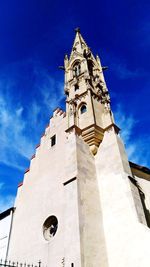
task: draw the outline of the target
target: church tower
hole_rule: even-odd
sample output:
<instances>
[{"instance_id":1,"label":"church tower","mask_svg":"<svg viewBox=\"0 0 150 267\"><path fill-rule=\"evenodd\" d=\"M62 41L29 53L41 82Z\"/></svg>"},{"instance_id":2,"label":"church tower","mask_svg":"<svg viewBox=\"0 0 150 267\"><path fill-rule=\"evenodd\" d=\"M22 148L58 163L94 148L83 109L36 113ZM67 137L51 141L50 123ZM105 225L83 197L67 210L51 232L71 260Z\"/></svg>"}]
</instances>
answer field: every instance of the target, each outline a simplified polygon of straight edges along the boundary
<instances>
[{"instance_id":1,"label":"church tower","mask_svg":"<svg viewBox=\"0 0 150 267\"><path fill-rule=\"evenodd\" d=\"M25 172L23 183L19 184L12 225L8 254L8 259L15 261L35 264L40 260L43 267L128 267L149 267L150 258L149 254L150 236L147 219L143 204L148 212L150 202L146 197L142 199L142 194L148 187L147 182L150 178L149 169L140 169L137 165L129 163L122 140L119 135L119 129L115 124L110 105L110 99L103 72L106 67L102 67L99 57L95 57L81 35L79 29L76 29L76 34L70 57L66 55L63 68L65 73L66 113L59 108L55 109L49 123L36 148L35 154L31 158L30 167Z\"/></svg>"},{"instance_id":2,"label":"church tower","mask_svg":"<svg viewBox=\"0 0 150 267\"><path fill-rule=\"evenodd\" d=\"M64 61L65 71L65 92L67 96L66 104L67 102L66 108L68 120L68 129L74 125L80 129L83 140L89 145L91 150L93 154L96 154L98 148L103 138L104 130L106 127L113 123L113 120L110 108L110 99L107 87L105 81L104 77L103 72L104 67L101 66L100 60L98 56L94 57L90 49L87 45L80 33L80 31L77 27L76 31L76 35L72 49L71 54L69 60L67 54Z\"/></svg>"}]
</instances>

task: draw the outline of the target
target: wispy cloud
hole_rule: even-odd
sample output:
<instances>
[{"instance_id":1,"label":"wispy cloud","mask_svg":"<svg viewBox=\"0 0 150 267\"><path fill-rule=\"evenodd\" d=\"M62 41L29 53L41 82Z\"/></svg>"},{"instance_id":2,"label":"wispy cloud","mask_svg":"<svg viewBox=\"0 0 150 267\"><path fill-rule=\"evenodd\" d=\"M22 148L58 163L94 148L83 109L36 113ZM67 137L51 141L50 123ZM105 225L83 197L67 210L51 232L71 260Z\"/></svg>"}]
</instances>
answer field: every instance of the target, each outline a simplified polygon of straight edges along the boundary
<instances>
[{"instance_id":1,"label":"wispy cloud","mask_svg":"<svg viewBox=\"0 0 150 267\"><path fill-rule=\"evenodd\" d=\"M49 120L50 115L55 107L61 104L63 97L63 82L49 76L49 72L37 63L38 62L29 62L30 64L32 63L33 73L31 79L33 78L33 83L31 82L32 89L31 91L23 89L29 93L24 95L24 91L19 90L19 85L22 85L21 74L18 74L18 78L14 77L8 77L8 73L0 75L0 145L0 163L21 172L22 173L25 169L29 159L34 152L35 146L40 139L40 134L44 131L45 125ZM0 178L0 211L3 211L12 206L15 198L10 192L7 185L8 182L5 178L5 174L4 172ZM15 63L16 73L19 73L20 66ZM28 63L23 62L23 66ZM18 89L18 95L15 94ZM14 93L12 88L15 88ZM16 184L15 177L14 180Z\"/></svg>"},{"instance_id":2,"label":"wispy cloud","mask_svg":"<svg viewBox=\"0 0 150 267\"><path fill-rule=\"evenodd\" d=\"M142 74L144 73L139 69L129 69L126 64L118 63L113 63L111 66L111 67L113 70L117 75L120 79L136 78L137 77Z\"/></svg>"},{"instance_id":3,"label":"wispy cloud","mask_svg":"<svg viewBox=\"0 0 150 267\"><path fill-rule=\"evenodd\" d=\"M125 144L126 149L129 159L130 160L134 162L142 165L149 166L150 164L150 152L147 146L147 145L150 141L150 137L143 134L140 138L133 134L134 131L136 126L137 126L138 122L134 117L132 114L128 115L124 112L122 107L119 105L118 105L116 110L114 113L115 119L117 124L121 129L121 136Z\"/></svg>"},{"instance_id":4,"label":"wispy cloud","mask_svg":"<svg viewBox=\"0 0 150 267\"><path fill-rule=\"evenodd\" d=\"M121 129L121 135L124 140L125 143L129 142L129 141L131 137L132 131L134 128L137 122L133 116L133 115L130 114L128 117L123 110L124 109L120 106L122 105L117 105L117 106L116 110L114 114L115 114L115 118L117 123Z\"/></svg>"},{"instance_id":5,"label":"wispy cloud","mask_svg":"<svg viewBox=\"0 0 150 267\"><path fill-rule=\"evenodd\" d=\"M45 124L44 122L46 119L49 120L49 117L53 109L60 103L63 98L63 83L54 79L50 77L48 72L39 65L32 62L34 70L34 82L32 85L32 93L27 106L24 102L22 98L17 102L14 98L12 94L11 86L15 84L15 80L4 79L0 79L0 144L1 142L0 151L0 162L18 169L23 171L25 167L24 161L30 158L34 150L35 145L41 133L44 129Z\"/></svg>"},{"instance_id":6,"label":"wispy cloud","mask_svg":"<svg viewBox=\"0 0 150 267\"><path fill-rule=\"evenodd\" d=\"M6 210L14 205L15 197L11 195L3 196L0 195L0 212L2 212Z\"/></svg>"},{"instance_id":7,"label":"wispy cloud","mask_svg":"<svg viewBox=\"0 0 150 267\"><path fill-rule=\"evenodd\" d=\"M111 71L121 80L125 80L130 78L135 79L135 78L148 76L150 74L146 71L148 70L143 69L139 66L134 67L131 63L129 66L129 60L126 60L126 59L113 54L104 50L103 53L103 57L104 55L105 60L109 66Z\"/></svg>"},{"instance_id":8,"label":"wispy cloud","mask_svg":"<svg viewBox=\"0 0 150 267\"><path fill-rule=\"evenodd\" d=\"M5 185L4 183L0 183L0 213L6 210L14 205L15 198L14 196L9 194L5 196L2 194L2 191L5 186Z\"/></svg>"},{"instance_id":9,"label":"wispy cloud","mask_svg":"<svg viewBox=\"0 0 150 267\"><path fill-rule=\"evenodd\" d=\"M60 81L53 78L50 75L45 69L43 69L37 65L35 65L34 68L34 73L36 77L36 82L34 86L37 88L41 96L42 103L41 107L42 106L44 105L47 110L47 111L51 112L56 106L58 106L61 101L64 97L64 92L63 88L64 86L63 81Z\"/></svg>"},{"instance_id":10,"label":"wispy cloud","mask_svg":"<svg viewBox=\"0 0 150 267\"><path fill-rule=\"evenodd\" d=\"M19 105L17 105L11 102L11 98L9 95L9 97L3 94L1 89L0 100L0 144L1 142L0 151L0 162L16 167L19 169L23 168L23 166L20 166L17 161L19 155L22 157L28 158L33 148L33 144L24 135L24 130L26 126L26 124L24 120L22 115L23 111L23 107Z\"/></svg>"}]
</instances>

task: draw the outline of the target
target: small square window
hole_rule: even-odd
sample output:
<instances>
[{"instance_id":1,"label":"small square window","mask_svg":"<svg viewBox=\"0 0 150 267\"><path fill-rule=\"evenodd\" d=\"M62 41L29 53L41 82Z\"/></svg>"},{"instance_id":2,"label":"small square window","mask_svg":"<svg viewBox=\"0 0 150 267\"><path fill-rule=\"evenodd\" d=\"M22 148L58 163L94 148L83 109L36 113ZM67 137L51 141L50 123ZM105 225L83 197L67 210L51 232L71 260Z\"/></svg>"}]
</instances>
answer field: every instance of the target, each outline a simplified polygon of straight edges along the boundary
<instances>
[{"instance_id":1,"label":"small square window","mask_svg":"<svg viewBox=\"0 0 150 267\"><path fill-rule=\"evenodd\" d=\"M55 145L56 143L56 135L55 135L51 137L51 147Z\"/></svg>"}]
</instances>

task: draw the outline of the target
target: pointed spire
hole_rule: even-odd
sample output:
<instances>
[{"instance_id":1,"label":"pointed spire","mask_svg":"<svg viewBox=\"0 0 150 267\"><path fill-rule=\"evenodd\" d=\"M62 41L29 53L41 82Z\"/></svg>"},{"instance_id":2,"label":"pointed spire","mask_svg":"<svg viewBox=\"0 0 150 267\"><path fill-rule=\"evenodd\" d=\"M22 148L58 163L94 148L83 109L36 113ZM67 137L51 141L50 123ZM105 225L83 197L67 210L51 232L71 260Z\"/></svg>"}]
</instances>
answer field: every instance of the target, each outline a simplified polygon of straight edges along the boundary
<instances>
[{"instance_id":1,"label":"pointed spire","mask_svg":"<svg viewBox=\"0 0 150 267\"><path fill-rule=\"evenodd\" d=\"M96 55L96 60L100 68L101 68L101 63L100 59L98 55Z\"/></svg>"},{"instance_id":2,"label":"pointed spire","mask_svg":"<svg viewBox=\"0 0 150 267\"><path fill-rule=\"evenodd\" d=\"M80 28L78 27L76 28L75 29L76 34L78 31L80 34Z\"/></svg>"},{"instance_id":3,"label":"pointed spire","mask_svg":"<svg viewBox=\"0 0 150 267\"><path fill-rule=\"evenodd\" d=\"M76 34L73 45L71 55L71 57L73 53L76 52L83 55L83 54L85 50L86 48L86 50L89 49L87 45L80 32L80 28L79 27L75 29Z\"/></svg>"}]
</instances>

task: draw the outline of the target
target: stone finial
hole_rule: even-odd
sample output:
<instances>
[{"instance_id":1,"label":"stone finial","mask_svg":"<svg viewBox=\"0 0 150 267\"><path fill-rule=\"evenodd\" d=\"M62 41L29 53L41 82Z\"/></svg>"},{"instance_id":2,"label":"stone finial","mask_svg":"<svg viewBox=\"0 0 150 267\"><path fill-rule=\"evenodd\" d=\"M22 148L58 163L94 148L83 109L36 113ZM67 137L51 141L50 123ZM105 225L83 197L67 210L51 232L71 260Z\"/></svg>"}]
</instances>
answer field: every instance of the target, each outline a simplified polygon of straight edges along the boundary
<instances>
[{"instance_id":1,"label":"stone finial","mask_svg":"<svg viewBox=\"0 0 150 267\"><path fill-rule=\"evenodd\" d=\"M68 60L68 56L69 55L65 54L65 60Z\"/></svg>"},{"instance_id":2,"label":"stone finial","mask_svg":"<svg viewBox=\"0 0 150 267\"><path fill-rule=\"evenodd\" d=\"M80 28L78 27L76 28L75 29L76 34L77 32L80 33Z\"/></svg>"}]
</instances>

